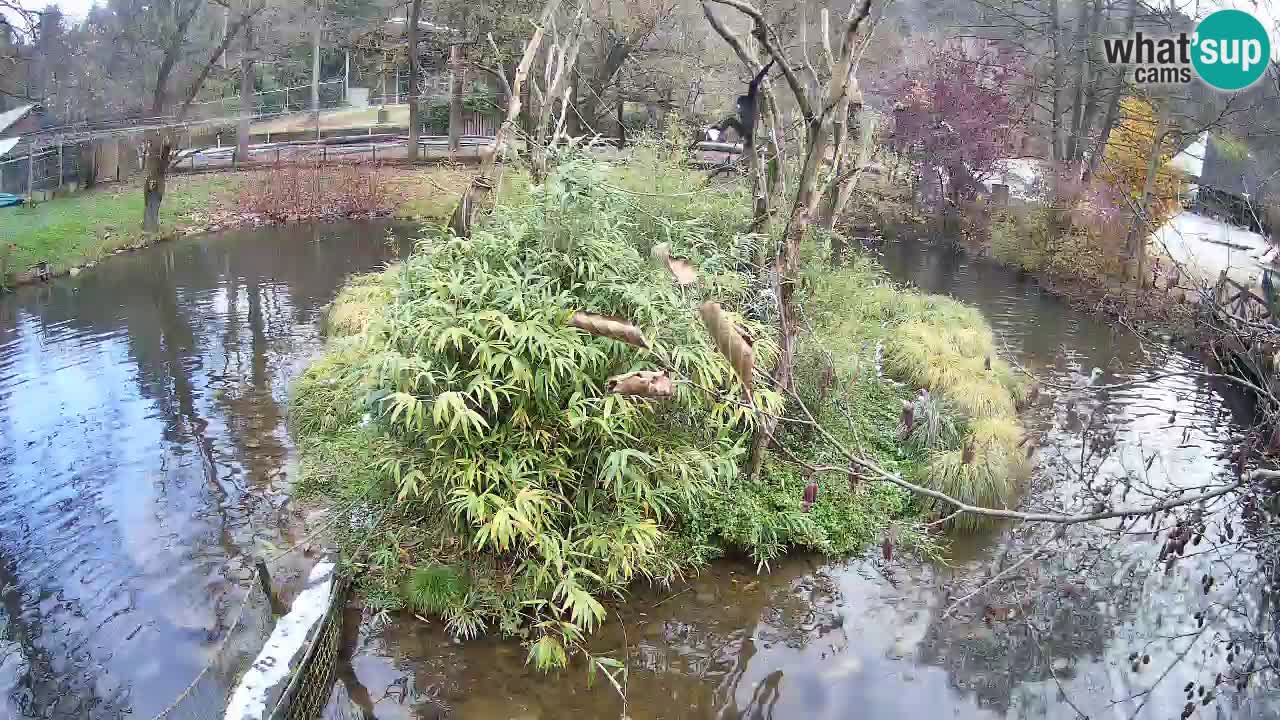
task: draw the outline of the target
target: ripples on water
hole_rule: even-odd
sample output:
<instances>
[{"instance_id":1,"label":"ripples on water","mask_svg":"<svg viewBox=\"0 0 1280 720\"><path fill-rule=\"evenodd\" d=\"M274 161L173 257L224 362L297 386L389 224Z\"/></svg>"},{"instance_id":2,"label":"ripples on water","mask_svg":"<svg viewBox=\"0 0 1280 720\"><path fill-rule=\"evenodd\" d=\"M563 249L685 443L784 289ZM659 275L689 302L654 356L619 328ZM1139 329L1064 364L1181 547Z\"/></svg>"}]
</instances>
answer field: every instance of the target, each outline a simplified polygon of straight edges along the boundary
<instances>
[{"instance_id":1,"label":"ripples on water","mask_svg":"<svg viewBox=\"0 0 1280 720\"><path fill-rule=\"evenodd\" d=\"M384 225L300 226L186 240L108 259L89 272L0 298L0 717L149 718L168 704L207 662L250 578L253 554L263 542L282 544L295 523L288 500L290 451L284 420L288 381L318 345L318 315L347 274L376 266L389 255Z\"/></svg>"},{"instance_id":2,"label":"ripples on water","mask_svg":"<svg viewBox=\"0 0 1280 720\"><path fill-rule=\"evenodd\" d=\"M389 254L380 226L355 224L229 234L109 259L94 271L0 299L0 717L150 718L188 684L222 635L249 579L252 555L261 543L286 544L297 521L288 502L290 450L283 417L288 381L318 346L318 314L348 273L376 266ZM917 718L1076 717L1068 699L1097 717L1129 717L1152 676L1128 671L1128 653L1142 647L1160 668L1183 646L1148 639L1192 625L1187 564L1171 577L1144 573L1158 547L1143 535L1124 539L1124 552L1093 568L1068 569L1071 552L1031 574L1037 591L1019 585L998 599L1050 622L1036 637L1016 617L989 625L975 614L941 620L949 592L993 571L1014 539L1001 534L958 545L951 567L791 558L762 578L749 567L725 562L670 590L640 590L596 637L594 649L628 661L631 718ZM527 667L519 645L490 639L459 646L433 626L407 620L376 630L353 615L332 717L616 718L622 708L615 690L600 678L588 689L582 667L548 678ZM1089 446L1102 448L1099 473L1112 474L1146 465L1160 482L1201 483L1228 469L1223 458L1247 405L1219 387L1192 378L1173 378L1101 396L1065 393L1045 398L1026 423L1045 438L1033 490L1037 501L1071 504L1085 419L1097 417ZM1100 367L1108 383L1161 370L1199 368L1195 360L1069 309L1007 272L942 251L906 244L889 246L884 261L894 276L980 306L1016 359L1042 376L1070 385ZM1200 647L1156 692L1142 717L1177 717L1183 682L1220 661ZM1254 698L1231 698L1206 709L1225 717L1276 717Z\"/></svg>"},{"instance_id":3,"label":"ripples on water","mask_svg":"<svg viewBox=\"0 0 1280 720\"><path fill-rule=\"evenodd\" d=\"M1008 616L987 622L982 603L948 620L940 617L948 602L1009 563L1038 530L991 534L956 543L950 566L885 565L873 558L836 562L792 557L761 577L751 567L723 563L670 590L639 590L593 639L594 651L628 660L627 715L632 718L799 718L1077 718L1076 706L1092 717L1129 718L1142 705L1141 718L1178 718L1186 681L1208 682L1224 662L1208 641L1194 647L1177 663L1187 641L1162 639L1196 629L1192 613L1203 604L1196 588L1204 562L1182 562L1170 576L1150 572L1160 548L1147 534L1112 538L1097 531L1074 532L1075 544L984 598ZM557 676L544 676L527 666L519 644L487 639L459 646L433 625L407 620L376 630L367 621L350 645L330 717L509 719L618 717L623 707L614 688L599 679L588 689L581 664ZM1076 507L1083 428L1089 425L1086 460L1100 478L1138 470L1155 485L1204 483L1229 470L1225 456L1249 405L1226 388L1196 378L1176 377L1109 393L1047 392L1025 421L1043 440L1030 492L1035 503ZM1052 382L1078 386L1098 367L1106 384L1159 372L1201 369L1198 361L1160 343L1145 342L1095 316L1077 312L999 267L919 244L888 245L881 260L896 279L976 305L986 314L1011 357ZM1274 697L1232 696L1203 708L1202 717L1280 717ZM1152 656L1150 665L1133 674L1127 658L1135 651ZM1143 693L1170 664L1175 666L1147 700ZM1251 557L1232 558L1242 573L1249 573ZM1111 549L1100 556L1089 548L1098 542Z\"/></svg>"}]
</instances>

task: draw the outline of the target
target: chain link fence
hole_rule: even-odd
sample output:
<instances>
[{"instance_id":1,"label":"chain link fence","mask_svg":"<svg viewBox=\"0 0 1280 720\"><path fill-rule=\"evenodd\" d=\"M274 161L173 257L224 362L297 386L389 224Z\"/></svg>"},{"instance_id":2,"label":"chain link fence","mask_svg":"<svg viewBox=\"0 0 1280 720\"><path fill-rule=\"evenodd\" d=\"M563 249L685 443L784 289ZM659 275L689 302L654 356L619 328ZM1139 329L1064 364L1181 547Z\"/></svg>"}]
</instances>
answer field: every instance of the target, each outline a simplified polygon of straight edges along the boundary
<instances>
[{"instance_id":1,"label":"chain link fence","mask_svg":"<svg viewBox=\"0 0 1280 720\"><path fill-rule=\"evenodd\" d=\"M229 692L246 668L254 661L274 627L274 618L271 601L262 585L256 582L251 584L233 623L207 666L183 692L152 720L223 720Z\"/></svg>"}]
</instances>

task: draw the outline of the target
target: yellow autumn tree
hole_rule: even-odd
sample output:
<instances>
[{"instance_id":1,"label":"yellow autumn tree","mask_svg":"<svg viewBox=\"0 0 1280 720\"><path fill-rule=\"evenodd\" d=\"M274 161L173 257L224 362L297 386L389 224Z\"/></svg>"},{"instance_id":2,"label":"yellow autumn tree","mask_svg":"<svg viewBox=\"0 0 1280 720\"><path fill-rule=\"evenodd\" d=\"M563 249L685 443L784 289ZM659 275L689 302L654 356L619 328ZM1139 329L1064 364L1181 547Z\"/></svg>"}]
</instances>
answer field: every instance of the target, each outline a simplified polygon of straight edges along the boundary
<instances>
[{"instance_id":1,"label":"yellow autumn tree","mask_svg":"<svg viewBox=\"0 0 1280 720\"><path fill-rule=\"evenodd\" d=\"M1109 136L1103 161L1098 171L1098 176L1113 187L1124 192L1127 197L1136 204L1141 198L1158 123L1151 103L1139 97L1126 97L1121 100L1121 118ZM1151 223L1157 227L1178 211L1182 180L1179 173L1168 166L1176 148L1166 138L1161 149L1156 180L1146 208Z\"/></svg>"}]
</instances>

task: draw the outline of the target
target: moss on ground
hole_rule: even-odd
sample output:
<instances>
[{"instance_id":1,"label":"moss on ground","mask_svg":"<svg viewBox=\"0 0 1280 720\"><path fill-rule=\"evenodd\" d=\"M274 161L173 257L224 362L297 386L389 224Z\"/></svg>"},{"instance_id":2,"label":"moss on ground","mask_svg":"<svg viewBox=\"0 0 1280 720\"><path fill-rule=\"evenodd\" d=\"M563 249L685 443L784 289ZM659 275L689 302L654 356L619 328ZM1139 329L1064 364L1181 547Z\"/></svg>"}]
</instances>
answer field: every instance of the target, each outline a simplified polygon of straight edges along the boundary
<instances>
[{"instance_id":1,"label":"moss on ground","mask_svg":"<svg viewBox=\"0 0 1280 720\"><path fill-rule=\"evenodd\" d=\"M992 330L978 310L947 297L904 290L893 285L871 260L858 258L845 269L823 274L816 280L811 307L815 317L816 335L844 372L859 378L888 378L903 383L904 401L913 403L917 424L922 428L934 413L957 432L914 444L929 453L927 461L906 470L904 476L972 504L1008 509L1016 500L1018 486L1027 469L1022 449L1023 431L1016 414L1026 398L1028 384L998 355ZM965 514L952 523L959 528L975 529L987 523L980 517ZM921 505L934 514L951 512L930 500ZM930 400L919 401L919 389L928 390Z\"/></svg>"}]
</instances>

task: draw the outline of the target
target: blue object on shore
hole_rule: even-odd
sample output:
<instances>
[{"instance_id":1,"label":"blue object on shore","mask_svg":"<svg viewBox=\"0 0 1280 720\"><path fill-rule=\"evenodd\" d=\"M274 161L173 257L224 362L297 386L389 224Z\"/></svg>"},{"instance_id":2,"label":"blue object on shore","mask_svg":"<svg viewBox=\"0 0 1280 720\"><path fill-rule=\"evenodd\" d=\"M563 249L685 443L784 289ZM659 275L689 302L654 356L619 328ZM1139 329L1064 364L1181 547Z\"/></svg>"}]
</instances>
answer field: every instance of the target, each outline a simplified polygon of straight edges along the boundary
<instances>
[{"instance_id":1,"label":"blue object on shore","mask_svg":"<svg viewBox=\"0 0 1280 720\"><path fill-rule=\"evenodd\" d=\"M0 208L21 205L25 200L20 196L8 193L0 193Z\"/></svg>"}]
</instances>

